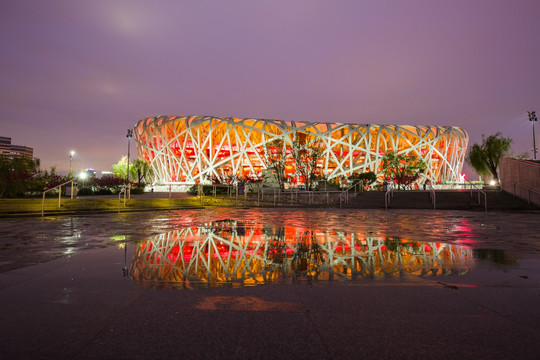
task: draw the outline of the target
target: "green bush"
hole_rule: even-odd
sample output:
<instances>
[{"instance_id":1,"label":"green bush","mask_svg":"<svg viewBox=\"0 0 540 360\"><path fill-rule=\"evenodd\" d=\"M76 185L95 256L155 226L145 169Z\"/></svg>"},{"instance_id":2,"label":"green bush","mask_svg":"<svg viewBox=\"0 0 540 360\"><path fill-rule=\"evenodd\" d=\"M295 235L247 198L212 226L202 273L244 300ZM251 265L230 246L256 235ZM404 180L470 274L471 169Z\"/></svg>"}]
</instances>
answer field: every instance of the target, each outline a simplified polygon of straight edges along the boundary
<instances>
[{"instance_id":1,"label":"green bush","mask_svg":"<svg viewBox=\"0 0 540 360\"><path fill-rule=\"evenodd\" d=\"M112 195L113 193L111 189L105 188L100 188L93 192L93 194L98 195Z\"/></svg>"},{"instance_id":2,"label":"green bush","mask_svg":"<svg viewBox=\"0 0 540 360\"><path fill-rule=\"evenodd\" d=\"M48 198L53 198L58 197L58 190L56 189L45 193L45 197ZM25 197L42 197L44 193L40 192L31 192L33 193L29 193L25 194ZM69 195L69 193L67 194L64 193L65 196Z\"/></svg>"},{"instance_id":3,"label":"green bush","mask_svg":"<svg viewBox=\"0 0 540 360\"><path fill-rule=\"evenodd\" d=\"M133 194L143 194L144 192L144 187L136 187L131 189L130 188L130 193Z\"/></svg>"},{"instance_id":4,"label":"green bush","mask_svg":"<svg viewBox=\"0 0 540 360\"><path fill-rule=\"evenodd\" d=\"M193 185L187 190L187 194L192 195L197 195L197 185Z\"/></svg>"},{"instance_id":5,"label":"green bush","mask_svg":"<svg viewBox=\"0 0 540 360\"><path fill-rule=\"evenodd\" d=\"M228 188L226 187L218 187L220 186L216 187L216 195L227 195L228 193ZM203 189L204 193L208 195L209 194L213 194L213 187L211 186L204 186Z\"/></svg>"},{"instance_id":6,"label":"green bush","mask_svg":"<svg viewBox=\"0 0 540 360\"><path fill-rule=\"evenodd\" d=\"M355 172L348 178L350 185L355 184L361 181L363 182L364 187L366 187L376 182L377 178L376 174L375 173L370 171L371 172L359 173Z\"/></svg>"},{"instance_id":7,"label":"green bush","mask_svg":"<svg viewBox=\"0 0 540 360\"><path fill-rule=\"evenodd\" d=\"M203 185L202 189L205 195L214 195L213 191L214 191L213 185ZM226 186L217 186L216 189L216 195L226 195L228 194L228 190ZM198 185L193 185L188 189L187 193L190 195L198 195Z\"/></svg>"},{"instance_id":8,"label":"green bush","mask_svg":"<svg viewBox=\"0 0 540 360\"><path fill-rule=\"evenodd\" d=\"M93 190L89 187L83 187L78 189L77 194L79 196L87 196L94 195Z\"/></svg>"}]
</instances>

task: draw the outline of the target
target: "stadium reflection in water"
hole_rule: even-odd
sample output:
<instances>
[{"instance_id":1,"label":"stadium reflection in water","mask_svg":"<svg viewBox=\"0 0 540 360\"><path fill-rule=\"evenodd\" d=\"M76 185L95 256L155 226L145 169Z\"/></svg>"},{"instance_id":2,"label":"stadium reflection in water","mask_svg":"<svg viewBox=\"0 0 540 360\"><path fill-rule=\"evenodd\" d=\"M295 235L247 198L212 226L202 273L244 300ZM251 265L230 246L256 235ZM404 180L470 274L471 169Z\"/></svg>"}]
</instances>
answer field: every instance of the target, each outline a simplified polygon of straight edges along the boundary
<instances>
[{"instance_id":1,"label":"stadium reflection in water","mask_svg":"<svg viewBox=\"0 0 540 360\"><path fill-rule=\"evenodd\" d=\"M323 232L313 229L288 226L282 227L225 220L198 227L183 228L156 236L137 245L130 267L130 274L133 279L161 286L187 288L222 286L251 286L288 281L317 281L402 278L410 274L418 276L438 276L450 274L462 274L468 272L474 264L472 248L445 243L411 241L406 239L376 237L364 234L333 232Z\"/></svg>"}]
</instances>

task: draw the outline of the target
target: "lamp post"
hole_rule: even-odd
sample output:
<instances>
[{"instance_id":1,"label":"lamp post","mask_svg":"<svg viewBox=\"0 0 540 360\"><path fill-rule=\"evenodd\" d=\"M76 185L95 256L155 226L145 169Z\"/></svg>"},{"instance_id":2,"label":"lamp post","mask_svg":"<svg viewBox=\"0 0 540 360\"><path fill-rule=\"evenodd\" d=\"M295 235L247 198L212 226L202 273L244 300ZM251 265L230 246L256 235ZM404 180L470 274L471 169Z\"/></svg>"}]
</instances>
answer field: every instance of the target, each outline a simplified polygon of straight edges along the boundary
<instances>
[{"instance_id":1,"label":"lamp post","mask_svg":"<svg viewBox=\"0 0 540 360\"><path fill-rule=\"evenodd\" d=\"M130 154L130 139L133 135L133 130L128 128L126 137L128 138L128 149L127 164L126 179L128 186L129 184L129 172Z\"/></svg>"},{"instance_id":2,"label":"lamp post","mask_svg":"<svg viewBox=\"0 0 540 360\"><path fill-rule=\"evenodd\" d=\"M70 166L69 177L71 178L73 177L72 172L72 159L75 153L75 151L71 150L70 153Z\"/></svg>"},{"instance_id":3,"label":"lamp post","mask_svg":"<svg viewBox=\"0 0 540 360\"><path fill-rule=\"evenodd\" d=\"M535 135L534 124L537 120L536 114L535 111L531 111L529 112L528 113L529 121L531 121L532 125L533 143L533 148L534 160L538 159L537 158L537 150L535 140Z\"/></svg>"},{"instance_id":4,"label":"lamp post","mask_svg":"<svg viewBox=\"0 0 540 360\"><path fill-rule=\"evenodd\" d=\"M82 180L83 186L83 187L85 186L85 182L88 176L87 172L83 171L82 170L79 174L79 179Z\"/></svg>"}]
</instances>

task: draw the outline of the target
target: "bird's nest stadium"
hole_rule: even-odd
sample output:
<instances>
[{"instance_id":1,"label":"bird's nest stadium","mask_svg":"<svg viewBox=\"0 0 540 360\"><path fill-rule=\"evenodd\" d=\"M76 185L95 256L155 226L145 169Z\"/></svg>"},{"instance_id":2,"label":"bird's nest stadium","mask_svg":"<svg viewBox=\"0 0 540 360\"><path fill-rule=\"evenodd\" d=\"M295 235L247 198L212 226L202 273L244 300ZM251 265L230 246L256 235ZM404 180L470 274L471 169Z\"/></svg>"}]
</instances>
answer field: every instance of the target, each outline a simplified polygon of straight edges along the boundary
<instances>
[{"instance_id":1,"label":"bird's nest stadium","mask_svg":"<svg viewBox=\"0 0 540 360\"><path fill-rule=\"evenodd\" d=\"M418 186L429 180L432 184L459 181L468 143L468 134L460 127L356 124L288 121L247 118L200 116L157 116L143 119L136 124L134 132L139 158L149 162L153 170L155 184L168 184L187 185L201 183L214 179L259 177L269 165L268 154L280 153L285 162L285 177L291 179L296 178L295 184L300 184L291 154L295 139L302 138L307 147L316 143L320 150L317 166L319 174L329 180L347 177L354 173L373 172L381 176L381 161L383 156L391 151L400 154L414 153L425 161L427 168L417 180Z\"/></svg>"}]
</instances>

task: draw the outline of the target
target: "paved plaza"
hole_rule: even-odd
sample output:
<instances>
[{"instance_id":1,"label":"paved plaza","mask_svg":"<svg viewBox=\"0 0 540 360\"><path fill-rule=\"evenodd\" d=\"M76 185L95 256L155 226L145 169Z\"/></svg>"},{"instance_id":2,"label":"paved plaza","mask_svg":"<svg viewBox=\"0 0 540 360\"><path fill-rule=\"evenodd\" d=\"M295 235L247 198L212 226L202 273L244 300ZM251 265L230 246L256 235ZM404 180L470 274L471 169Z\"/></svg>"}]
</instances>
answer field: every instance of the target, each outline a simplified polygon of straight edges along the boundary
<instances>
[{"instance_id":1,"label":"paved plaza","mask_svg":"<svg viewBox=\"0 0 540 360\"><path fill-rule=\"evenodd\" d=\"M169 212L159 212L0 219L0 359L146 359L151 358L220 359L536 359L540 350L540 212L466 212L462 211L313 209L195 209ZM350 239L352 233L363 239L399 239L400 243L419 243L461 249L466 271L457 271L417 273L402 271L396 276L320 279L288 278L257 286L241 286L237 283L209 286L171 282L141 281L134 273L144 243L151 239L162 239L165 234L174 234L174 242L179 240L178 229L201 227L211 223L241 220L243 224L267 224L305 229L322 234L331 232Z\"/></svg>"}]
</instances>

